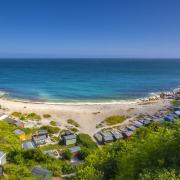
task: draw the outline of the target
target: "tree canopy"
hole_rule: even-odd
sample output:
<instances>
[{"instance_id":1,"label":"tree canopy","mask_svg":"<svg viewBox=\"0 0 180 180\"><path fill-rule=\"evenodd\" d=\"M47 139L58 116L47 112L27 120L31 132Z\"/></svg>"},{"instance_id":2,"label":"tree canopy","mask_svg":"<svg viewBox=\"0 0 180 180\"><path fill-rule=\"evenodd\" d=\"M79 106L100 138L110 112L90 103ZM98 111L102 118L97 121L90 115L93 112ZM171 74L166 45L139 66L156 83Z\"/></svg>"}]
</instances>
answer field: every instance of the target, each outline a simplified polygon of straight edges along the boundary
<instances>
[{"instance_id":1,"label":"tree canopy","mask_svg":"<svg viewBox=\"0 0 180 180\"><path fill-rule=\"evenodd\" d=\"M102 148L98 149L87 157L85 164L77 168L77 173L75 179L81 179L86 180L93 179L94 176L98 179L107 180L111 179L118 180L130 180L139 179L143 180L158 179L156 180L165 179L179 179L177 172L180 168L180 121L178 120L173 123L167 123L159 124L155 123L151 124L148 128L145 127L138 130L134 136L129 140L122 140L118 141L112 145L107 145Z\"/></svg>"}]
</instances>

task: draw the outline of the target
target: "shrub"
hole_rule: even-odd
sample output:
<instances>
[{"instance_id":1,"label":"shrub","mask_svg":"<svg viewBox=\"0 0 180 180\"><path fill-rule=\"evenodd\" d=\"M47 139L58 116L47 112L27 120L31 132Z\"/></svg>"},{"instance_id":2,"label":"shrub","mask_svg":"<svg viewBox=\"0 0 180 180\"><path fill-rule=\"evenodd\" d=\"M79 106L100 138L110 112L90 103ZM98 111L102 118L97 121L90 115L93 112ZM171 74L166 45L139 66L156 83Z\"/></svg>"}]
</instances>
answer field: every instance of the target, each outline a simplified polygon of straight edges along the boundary
<instances>
[{"instance_id":1,"label":"shrub","mask_svg":"<svg viewBox=\"0 0 180 180\"><path fill-rule=\"evenodd\" d=\"M70 128L70 129L72 132L77 133L79 130L76 128Z\"/></svg>"},{"instance_id":2,"label":"shrub","mask_svg":"<svg viewBox=\"0 0 180 180\"><path fill-rule=\"evenodd\" d=\"M29 113L29 114L18 112L13 112L11 115L16 118L19 118L21 120L37 120L37 121L41 120L41 116L35 113Z\"/></svg>"},{"instance_id":3,"label":"shrub","mask_svg":"<svg viewBox=\"0 0 180 180\"><path fill-rule=\"evenodd\" d=\"M96 149L97 147L97 145L88 134L86 134L80 133L82 134L78 134L77 139L77 143L80 145L90 149Z\"/></svg>"},{"instance_id":4,"label":"shrub","mask_svg":"<svg viewBox=\"0 0 180 180\"><path fill-rule=\"evenodd\" d=\"M68 160L72 160L71 159L73 155L68 148L63 154L64 159Z\"/></svg>"},{"instance_id":5,"label":"shrub","mask_svg":"<svg viewBox=\"0 0 180 180\"><path fill-rule=\"evenodd\" d=\"M81 147L80 156L81 159L83 160L92 153L92 150L86 147Z\"/></svg>"},{"instance_id":6,"label":"shrub","mask_svg":"<svg viewBox=\"0 0 180 180\"><path fill-rule=\"evenodd\" d=\"M20 112L13 112L11 115L16 118L20 118L22 115L22 113Z\"/></svg>"},{"instance_id":7,"label":"shrub","mask_svg":"<svg viewBox=\"0 0 180 180\"><path fill-rule=\"evenodd\" d=\"M80 127L80 125L75 121L71 119L68 119L67 122L72 125L76 127Z\"/></svg>"},{"instance_id":8,"label":"shrub","mask_svg":"<svg viewBox=\"0 0 180 180\"><path fill-rule=\"evenodd\" d=\"M57 125L56 121L52 121L51 120L50 125L54 126L58 126Z\"/></svg>"},{"instance_id":9,"label":"shrub","mask_svg":"<svg viewBox=\"0 0 180 180\"><path fill-rule=\"evenodd\" d=\"M108 125L113 125L118 124L123 122L126 118L125 116L111 116L107 118L106 117L105 121L107 124Z\"/></svg>"},{"instance_id":10,"label":"shrub","mask_svg":"<svg viewBox=\"0 0 180 180\"><path fill-rule=\"evenodd\" d=\"M8 151L7 152L13 149L19 149L21 148L21 144L20 139L14 134L14 130L17 128L15 126L11 125L4 121L0 121L0 151L6 151L4 152Z\"/></svg>"},{"instance_id":11,"label":"shrub","mask_svg":"<svg viewBox=\"0 0 180 180\"><path fill-rule=\"evenodd\" d=\"M27 119L32 120L37 120L37 121L41 120L41 116L36 114L37 113L31 113L27 115Z\"/></svg>"},{"instance_id":12,"label":"shrub","mask_svg":"<svg viewBox=\"0 0 180 180\"><path fill-rule=\"evenodd\" d=\"M43 117L46 118L50 118L52 116L49 114L44 114Z\"/></svg>"},{"instance_id":13,"label":"shrub","mask_svg":"<svg viewBox=\"0 0 180 180\"><path fill-rule=\"evenodd\" d=\"M23 177L32 177L31 170L32 167L37 165L52 171L54 176L60 176L62 171L62 168L64 166L66 167L64 168L63 169L64 171L68 170L71 168L68 169L68 164L58 159L53 158L43 154L41 150L39 149L31 149L33 150L28 150L24 151L20 150L19 151L15 150L8 153L7 155L7 159L8 159L10 164L5 165L5 172L9 175L15 176L20 174ZM19 175L17 179L21 179L19 177ZM29 173L28 169L29 171L30 169L30 175ZM21 178L23 179L27 179L25 178ZM12 164L12 166L9 165Z\"/></svg>"},{"instance_id":14,"label":"shrub","mask_svg":"<svg viewBox=\"0 0 180 180\"><path fill-rule=\"evenodd\" d=\"M57 127L47 126L43 126L39 129L44 129L48 131L49 134L55 134L59 133L60 129Z\"/></svg>"}]
</instances>

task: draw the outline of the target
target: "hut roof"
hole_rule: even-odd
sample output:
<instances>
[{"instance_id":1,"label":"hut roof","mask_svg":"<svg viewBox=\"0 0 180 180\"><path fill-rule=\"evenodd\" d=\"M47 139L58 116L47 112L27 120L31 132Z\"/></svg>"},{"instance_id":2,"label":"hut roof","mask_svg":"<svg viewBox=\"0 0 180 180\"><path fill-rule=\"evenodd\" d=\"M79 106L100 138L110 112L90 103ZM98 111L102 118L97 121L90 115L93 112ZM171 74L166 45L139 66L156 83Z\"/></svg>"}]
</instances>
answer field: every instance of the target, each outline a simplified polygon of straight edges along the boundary
<instances>
[{"instance_id":1,"label":"hut roof","mask_svg":"<svg viewBox=\"0 0 180 180\"><path fill-rule=\"evenodd\" d=\"M122 134L118 131L113 131L111 132L115 139L119 139L123 138Z\"/></svg>"},{"instance_id":2,"label":"hut roof","mask_svg":"<svg viewBox=\"0 0 180 180\"><path fill-rule=\"evenodd\" d=\"M135 121L133 125L138 128L143 126L143 124L138 121Z\"/></svg>"},{"instance_id":3,"label":"hut roof","mask_svg":"<svg viewBox=\"0 0 180 180\"><path fill-rule=\"evenodd\" d=\"M64 139L67 140L76 139L76 135L74 134L70 134L72 135L63 136Z\"/></svg>"},{"instance_id":4,"label":"hut roof","mask_svg":"<svg viewBox=\"0 0 180 180\"><path fill-rule=\"evenodd\" d=\"M35 148L34 144L30 141L26 142L25 141L22 145L23 148L26 149L34 149Z\"/></svg>"},{"instance_id":5,"label":"hut roof","mask_svg":"<svg viewBox=\"0 0 180 180\"><path fill-rule=\"evenodd\" d=\"M50 172L52 171L50 171L46 169L44 169L40 167L33 167L32 172L33 175L36 176L45 176L52 173Z\"/></svg>"},{"instance_id":6,"label":"hut roof","mask_svg":"<svg viewBox=\"0 0 180 180\"><path fill-rule=\"evenodd\" d=\"M70 153L76 153L80 151L81 151L81 150L80 146L75 146L68 149L72 152Z\"/></svg>"},{"instance_id":7,"label":"hut roof","mask_svg":"<svg viewBox=\"0 0 180 180\"><path fill-rule=\"evenodd\" d=\"M102 142L102 138L103 139L101 134L100 133L96 133L95 135L94 133L94 137L100 144Z\"/></svg>"},{"instance_id":8,"label":"hut roof","mask_svg":"<svg viewBox=\"0 0 180 180\"><path fill-rule=\"evenodd\" d=\"M111 133L109 132L103 132L105 133L101 133L103 137L104 141L113 141L113 137Z\"/></svg>"},{"instance_id":9,"label":"hut roof","mask_svg":"<svg viewBox=\"0 0 180 180\"><path fill-rule=\"evenodd\" d=\"M180 116L180 109L179 111L175 111L174 113L178 116Z\"/></svg>"},{"instance_id":10,"label":"hut roof","mask_svg":"<svg viewBox=\"0 0 180 180\"><path fill-rule=\"evenodd\" d=\"M135 131L137 128L133 125L129 126L126 128L131 131Z\"/></svg>"},{"instance_id":11,"label":"hut roof","mask_svg":"<svg viewBox=\"0 0 180 180\"><path fill-rule=\"evenodd\" d=\"M21 129L17 129L13 132L17 135L20 135L25 134L24 131L20 130Z\"/></svg>"},{"instance_id":12,"label":"hut roof","mask_svg":"<svg viewBox=\"0 0 180 180\"><path fill-rule=\"evenodd\" d=\"M6 154L4 152L0 151L0 158L1 158Z\"/></svg>"}]
</instances>

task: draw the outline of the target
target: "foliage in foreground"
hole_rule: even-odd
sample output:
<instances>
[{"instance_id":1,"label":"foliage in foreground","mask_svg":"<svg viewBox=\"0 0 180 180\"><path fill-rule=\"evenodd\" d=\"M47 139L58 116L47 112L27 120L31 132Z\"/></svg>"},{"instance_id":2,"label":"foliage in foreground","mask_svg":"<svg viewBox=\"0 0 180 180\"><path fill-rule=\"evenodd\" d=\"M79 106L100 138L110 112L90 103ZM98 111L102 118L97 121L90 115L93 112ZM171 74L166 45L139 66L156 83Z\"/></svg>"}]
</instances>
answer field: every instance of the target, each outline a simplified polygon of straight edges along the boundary
<instances>
[{"instance_id":1,"label":"foliage in foreground","mask_svg":"<svg viewBox=\"0 0 180 180\"><path fill-rule=\"evenodd\" d=\"M96 150L97 146L97 145L91 138L88 134L81 133L79 134L78 135L77 140L77 144L81 146L81 158L84 159L95 150Z\"/></svg>"},{"instance_id":2,"label":"foliage in foreground","mask_svg":"<svg viewBox=\"0 0 180 180\"><path fill-rule=\"evenodd\" d=\"M34 166L40 166L51 171L52 171L54 176L59 176L63 173L67 173L72 172L72 170L71 166L66 163L66 161L64 161L49 157L50 156L45 155L39 149L35 149L31 150L26 150L28 151L21 150L17 150L11 151L7 154L7 158L9 163L4 166L5 173L9 175L12 180L14 176L16 179L23 178L28 178L32 177L31 170L33 167Z\"/></svg>"},{"instance_id":3,"label":"foliage in foreground","mask_svg":"<svg viewBox=\"0 0 180 180\"><path fill-rule=\"evenodd\" d=\"M91 138L88 134L80 133L79 135L78 133L77 142L78 144L86 147L92 149L90 150L95 149L97 148L97 145Z\"/></svg>"},{"instance_id":4,"label":"foliage in foreground","mask_svg":"<svg viewBox=\"0 0 180 180\"><path fill-rule=\"evenodd\" d=\"M8 124L7 122L1 121L0 122L0 151L4 151L7 152L14 149L20 149L21 147L20 139L15 135L13 131L17 128L16 127Z\"/></svg>"},{"instance_id":5,"label":"foliage in foreground","mask_svg":"<svg viewBox=\"0 0 180 180\"><path fill-rule=\"evenodd\" d=\"M180 178L176 172L180 170L180 120L175 121L177 122L171 123L158 124L154 123L147 128L143 128L137 131L133 138L127 141L123 140L117 142L112 145L107 145L100 149L98 149L86 158L86 163L83 165L77 168L77 175L72 179L92 180L90 179L107 180L111 179L114 180L132 180L136 179L145 180L155 179L153 180L171 179L175 180Z\"/></svg>"}]
</instances>

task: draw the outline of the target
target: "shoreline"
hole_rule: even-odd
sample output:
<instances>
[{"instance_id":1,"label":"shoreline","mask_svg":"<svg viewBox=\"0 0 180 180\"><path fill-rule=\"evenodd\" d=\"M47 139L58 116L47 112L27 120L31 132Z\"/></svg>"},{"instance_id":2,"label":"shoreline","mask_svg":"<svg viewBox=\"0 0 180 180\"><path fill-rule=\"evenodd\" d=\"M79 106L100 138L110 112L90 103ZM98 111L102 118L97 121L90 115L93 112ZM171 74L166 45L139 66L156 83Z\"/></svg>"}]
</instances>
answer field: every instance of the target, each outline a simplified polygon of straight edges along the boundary
<instances>
[{"instance_id":1,"label":"shoreline","mask_svg":"<svg viewBox=\"0 0 180 180\"><path fill-rule=\"evenodd\" d=\"M79 102L81 101L75 102L56 102L40 101L26 100L11 98L4 97L0 97L0 99L14 102L28 103L34 104L38 104L53 105L68 105L72 106L73 105L78 105L76 106L81 105L108 105L112 104L116 105L121 104L135 104L141 101L139 99L131 100L117 100L101 101L93 102L89 101L85 102L86 101Z\"/></svg>"},{"instance_id":2,"label":"shoreline","mask_svg":"<svg viewBox=\"0 0 180 180\"><path fill-rule=\"evenodd\" d=\"M170 100L161 99L154 101L143 102L125 103L120 103L96 104L98 103L92 104L57 104L37 103L17 101L8 100L0 97L0 104L1 108L0 110L0 114L5 114L9 115L14 112L29 113L35 113L41 116L43 118L39 121L36 122L39 123L43 126L44 125L50 125L50 121L57 121L60 129L64 129L68 126L72 126L67 122L68 119L72 119L77 122L81 126L78 128L80 133L86 133L92 136L96 132L98 128L96 126L106 119L106 118L110 116L114 116L118 115L123 116L135 117L141 114L145 114L152 115L159 110L167 108L170 106ZM50 114L52 118L44 118L43 115L46 114Z\"/></svg>"},{"instance_id":3,"label":"shoreline","mask_svg":"<svg viewBox=\"0 0 180 180\"><path fill-rule=\"evenodd\" d=\"M150 98L157 97L159 96L159 92L155 93L154 92L150 93L145 97L138 98L134 99L129 99L113 100L100 100L94 101L96 100L82 101L79 100L70 102L72 101L63 102L59 101L60 102L46 101L42 101L26 99L20 99L8 95L10 94L6 93L8 92L0 91L0 99L1 99L14 102L20 102L24 103L39 104L56 105L68 105L72 106L78 105L76 106L83 105L108 105L115 104L113 105L124 104L134 104L143 102L143 100L148 100Z\"/></svg>"},{"instance_id":4,"label":"shoreline","mask_svg":"<svg viewBox=\"0 0 180 180\"><path fill-rule=\"evenodd\" d=\"M60 103L41 102L27 101L23 101L4 97L0 97L0 114L5 114L10 115L14 112L29 113L35 113L41 116L42 118L41 120L36 122L39 126L50 125L50 121L56 121L60 129L66 129L72 125L68 123L68 119L71 119L78 123L80 127L78 127L79 132L89 134L91 137L98 130L97 126L101 123L107 118L111 116L125 116L130 118L134 118L140 115L148 115L152 116L159 111L171 107L171 98L174 94L175 91L180 92L180 89L175 89L170 92L165 92L158 95L152 94L154 95L147 98L141 99L134 101L105 102L97 103L99 102L93 103ZM44 118L44 114L49 114L51 118Z\"/></svg>"}]
</instances>

